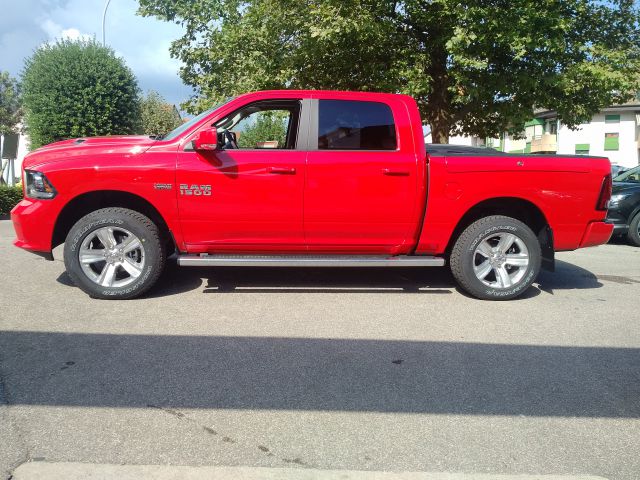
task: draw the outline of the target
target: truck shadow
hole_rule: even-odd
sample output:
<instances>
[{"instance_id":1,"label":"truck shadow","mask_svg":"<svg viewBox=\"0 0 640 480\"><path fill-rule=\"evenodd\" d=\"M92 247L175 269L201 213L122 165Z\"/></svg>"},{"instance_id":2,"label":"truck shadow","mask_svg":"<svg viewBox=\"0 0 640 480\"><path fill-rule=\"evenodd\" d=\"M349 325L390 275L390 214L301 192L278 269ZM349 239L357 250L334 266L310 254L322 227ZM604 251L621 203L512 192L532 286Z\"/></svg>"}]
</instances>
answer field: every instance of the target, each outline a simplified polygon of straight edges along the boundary
<instances>
[{"instance_id":1,"label":"truck shadow","mask_svg":"<svg viewBox=\"0 0 640 480\"><path fill-rule=\"evenodd\" d=\"M218 271L213 276L209 271L203 293L230 293L234 292L251 293L365 293L398 294L406 293L417 294L451 294L456 284L448 269L438 268L427 271L423 269L353 268L284 268L280 269L256 268L240 270L230 268Z\"/></svg>"},{"instance_id":2,"label":"truck shadow","mask_svg":"<svg viewBox=\"0 0 640 480\"><path fill-rule=\"evenodd\" d=\"M601 288L603 285L595 274L590 271L567 262L556 260L556 268L555 272L541 271L536 283L538 288L542 291L549 294L553 294L555 290L592 289Z\"/></svg>"},{"instance_id":3,"label":"truck shadow","mask_svg":"<svg viewBox=\"0 0 640 480\"><path fill-rule=\"evenodd\" d=\"M174 260L167 264L166 269L158 284L146 297L150 298L166 296L201 288L203 293L212 294L253 293L343 293L414 294L451 294L455 288L455 282L448 268L419 269L415 268L298 268L204 267L178 267Z\"/></svg>"},{"instance_id":4,"label":"truck shadow","mask_svg":"<svg viewBox=\"0 0 640 480\"><path fill-rule=\"evenodd\" d=\"M192 267L186 268L178 267L174 261L170 261L157 285L144 297L153 298L175 295L202 288L202 293L213 294L248 293L366 293L389 294L451 294L455 291L467 297L472 298L458 287L448 268L266 268L232 267L216 268ZM563 261L556 261L556 272L541 271L536 284L515 301L536 297L543 292L552 295L558 290L587 289L601 288L602 284L593 272ZM68 286L74 286L67 273L63 271L56 281Z\"/></svg>"},{"instance_id":5,"label":"truck shadow","mask_svg":"<svg viewBox=\"0 0 640 480\"><path fill-rule=\"evenodd\" d=\"M158 285L146 296L151 298L172 295L201 288L203 293L212 294L247 293L368 293L391 294L451 294L457 291L466 296L458 287L448 268L271 268L253 268L245 267L223 268L182 268L170 261ZM555 273L542 271L535 286L531 287L520 299L532 298L543 292L551 295L557 290L584 289L601 288L602 284L592 272L567 262L557 261Z\"/></svg>"}]
</instances>

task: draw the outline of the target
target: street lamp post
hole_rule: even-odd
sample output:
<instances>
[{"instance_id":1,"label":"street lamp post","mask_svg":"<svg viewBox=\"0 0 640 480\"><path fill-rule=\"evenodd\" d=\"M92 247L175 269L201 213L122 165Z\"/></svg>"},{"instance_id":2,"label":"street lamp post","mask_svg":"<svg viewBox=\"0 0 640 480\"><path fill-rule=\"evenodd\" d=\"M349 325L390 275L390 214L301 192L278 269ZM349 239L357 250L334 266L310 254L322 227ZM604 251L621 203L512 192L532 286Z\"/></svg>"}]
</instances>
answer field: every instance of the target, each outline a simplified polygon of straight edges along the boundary
<instances>
[{"instance_id":1,"label":"street lamp post","mask_svg":"<svg viewBox=\"0 0 640 480\"><path fill-rule=\"evenodd\" d=\"M102 38L103 48L106 44L105 39L105 28L106 14L111 0L106 0L106 1L103 13L102 24Z\"/></svg>"}]
</instances>

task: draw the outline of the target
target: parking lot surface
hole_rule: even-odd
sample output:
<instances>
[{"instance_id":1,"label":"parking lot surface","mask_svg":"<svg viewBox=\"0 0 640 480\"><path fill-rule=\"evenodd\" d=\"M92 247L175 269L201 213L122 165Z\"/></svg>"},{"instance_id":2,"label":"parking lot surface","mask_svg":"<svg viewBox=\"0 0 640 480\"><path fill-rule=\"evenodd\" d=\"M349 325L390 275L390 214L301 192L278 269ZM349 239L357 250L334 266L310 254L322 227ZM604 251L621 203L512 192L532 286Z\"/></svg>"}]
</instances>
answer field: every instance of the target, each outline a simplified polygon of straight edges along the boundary
<instances>
[{"instance_id":1,"label":"parking lot surface","mask_svg":"<svg viewBox=\"0 0 640 480\"><path fill-rule=\"evenodd\" d=\"M617 244L558 254L557 273L542 272L538 283L517 301L484 303L459 293L447 269L181 269L170 263L158 287L144 298L130 301L94 301L69 283L58 247L54 263L12 247L13 230L8 220L0 223L0 476L7 479L24 462L76 462L94 464L273 467L328 470L596 476L612 479L640 479L640 248Z\"/></svg>"}]
</instances>

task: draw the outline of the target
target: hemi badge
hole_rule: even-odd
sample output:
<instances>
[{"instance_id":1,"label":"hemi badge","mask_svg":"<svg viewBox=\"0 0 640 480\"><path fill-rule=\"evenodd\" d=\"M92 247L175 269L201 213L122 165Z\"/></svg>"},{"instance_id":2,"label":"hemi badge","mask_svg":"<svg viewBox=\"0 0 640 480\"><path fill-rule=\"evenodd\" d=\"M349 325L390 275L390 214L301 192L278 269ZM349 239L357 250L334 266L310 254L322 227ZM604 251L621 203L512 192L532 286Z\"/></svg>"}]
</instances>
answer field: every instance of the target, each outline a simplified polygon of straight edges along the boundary
<instances>
[{"instance_id":1,"label":"hemi badge","mask_svg":"<svg viewBox=\"0 0 640 480\"><path fill-rule=\"evenodd\" d=\"M154 185L154 189L159 190L171 190L172 188L172 184L168 183L155 183Z\"/></svg>"}]
</instances>

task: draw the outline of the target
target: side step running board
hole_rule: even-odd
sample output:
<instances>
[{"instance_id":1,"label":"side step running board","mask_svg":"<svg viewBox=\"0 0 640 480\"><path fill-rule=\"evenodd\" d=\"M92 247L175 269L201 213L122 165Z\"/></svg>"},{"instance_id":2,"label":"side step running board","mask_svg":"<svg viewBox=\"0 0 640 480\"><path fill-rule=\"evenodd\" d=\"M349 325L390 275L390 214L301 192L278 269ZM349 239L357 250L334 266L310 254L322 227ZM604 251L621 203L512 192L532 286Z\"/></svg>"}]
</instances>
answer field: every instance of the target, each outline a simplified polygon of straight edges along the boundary
<instances>
[{"instance_id":1,"label":"side step running board","mask_svg":"<svg viewBox=\"0 0 640 480\"><path fill-rule=\"evenodd\" d=\"M324 256L294 255L204 255L179 255L177 259L179 266L208 266L227 267L232 266L263 267L438 267L446 265L444 258L429 256L342 256L328 255Z\"/></svg>"}]
</instances>

